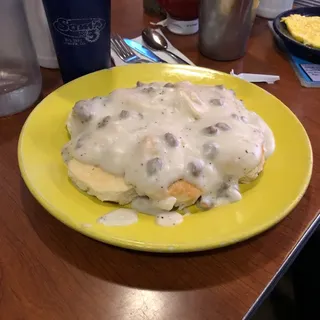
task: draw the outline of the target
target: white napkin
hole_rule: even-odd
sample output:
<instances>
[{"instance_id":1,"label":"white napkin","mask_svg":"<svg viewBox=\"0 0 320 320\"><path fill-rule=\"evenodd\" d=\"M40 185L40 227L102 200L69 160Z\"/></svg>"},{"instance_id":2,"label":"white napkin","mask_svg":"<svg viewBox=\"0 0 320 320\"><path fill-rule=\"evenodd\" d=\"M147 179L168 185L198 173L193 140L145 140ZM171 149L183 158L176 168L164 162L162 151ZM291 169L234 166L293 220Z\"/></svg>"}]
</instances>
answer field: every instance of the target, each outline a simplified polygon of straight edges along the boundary
<instances>
[{"instance_id":1,"label":"white napkin","mask_svg":"<svg viewBox=\"0 0 320 320\"><path fill-rule=\"evenodd\" d=\"M164 51L157 51L153 50L154 53L161 58L169 63L175 64L179 63L175 60L169 55ZM178 56L190 63L191 65L195 64L178 50L169 42L167 38L166 39L168 43L168 50L172 51L174 53ZM127 64L123 62L117 55L113 50L111 50L111 54L113 59L116 66L124 65ZM138 37L131 40L133 40L142 44L146 46L143 41L141 36ZM145 57L133 50L139 57L149 60L147 57ZM156 30L160 33L165 37L161 31L162 30Z\"/></svg>"}]
</instances>

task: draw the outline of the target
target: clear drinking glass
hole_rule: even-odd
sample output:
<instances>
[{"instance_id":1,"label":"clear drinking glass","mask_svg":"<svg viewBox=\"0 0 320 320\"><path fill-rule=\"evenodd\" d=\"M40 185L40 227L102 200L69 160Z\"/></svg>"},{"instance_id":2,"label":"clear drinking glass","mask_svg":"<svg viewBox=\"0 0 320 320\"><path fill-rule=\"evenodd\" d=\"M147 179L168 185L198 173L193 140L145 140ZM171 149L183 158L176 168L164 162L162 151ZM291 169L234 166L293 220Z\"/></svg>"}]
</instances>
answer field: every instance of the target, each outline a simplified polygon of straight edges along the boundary
<instances>
[{"instance_id":1,"label":"clear drinking glass","mask_svg":"<svg viewBox=\"0 0 320 320\"><path fill-rule=\"evenodd\" d=\"M1 0L0 3L0 116L6 116L14 114L24 110L33 104L40 95L42 83L41 74L33 44L30 36L22 0Z\"/></svg>"}]
</instances>

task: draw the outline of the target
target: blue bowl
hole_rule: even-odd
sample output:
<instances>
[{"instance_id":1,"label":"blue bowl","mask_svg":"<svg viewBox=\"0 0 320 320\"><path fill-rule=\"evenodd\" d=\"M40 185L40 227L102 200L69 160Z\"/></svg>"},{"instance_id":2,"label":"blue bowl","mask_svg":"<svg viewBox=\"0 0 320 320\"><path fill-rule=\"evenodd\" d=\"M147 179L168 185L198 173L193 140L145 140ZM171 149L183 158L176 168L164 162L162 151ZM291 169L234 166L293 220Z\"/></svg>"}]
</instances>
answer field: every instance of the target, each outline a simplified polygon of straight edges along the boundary
<instances>
[{"instance_id":1,"label":"blue bowl","mask_svg":"<svg viewBox=\"0 0 320 320\"><path fill-rule=\"evenodd\" d=\"M285 23L281 22L281 18L289 16L293 14L299 14L305 16L320 16L320 6L316 7L302 7L287 11L283 12L274 19L273 26L275 31L283 41L289 52L304 59L312 61L316 63L320 63L320 50L309 46L299 42L295 40L288 30Z\"/></svg>"}]
</instances>

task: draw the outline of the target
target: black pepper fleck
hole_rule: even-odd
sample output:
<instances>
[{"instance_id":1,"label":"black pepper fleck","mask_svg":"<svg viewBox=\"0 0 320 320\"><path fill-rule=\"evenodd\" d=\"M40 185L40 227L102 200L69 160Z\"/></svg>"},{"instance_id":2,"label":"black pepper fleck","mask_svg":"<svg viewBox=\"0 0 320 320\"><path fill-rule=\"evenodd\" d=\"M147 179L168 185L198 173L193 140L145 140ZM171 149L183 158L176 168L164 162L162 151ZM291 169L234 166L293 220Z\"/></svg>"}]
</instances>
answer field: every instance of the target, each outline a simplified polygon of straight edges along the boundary
<instances>
[{"instance_id":1,"label":"black pepper fleck","mask_svg":"<svg viewBox=\"0 0 320 320\"><path fill-rule=\"evenodd\" d=\"M108 116L104 117L101 121L98 122L97 127L99 129L105 127L107 125L111 118L110 116Z\"/></svg>"},{"instance_id":2,"label":"black pepper fleck","mask_svg":"<svg viewBox=\"0 0 320 320\"><path fill-rule=\"evenodd\" d=\"M249 153L247 152L249 151L245 150L246 153Z\"/></svg>"}]
</instances>

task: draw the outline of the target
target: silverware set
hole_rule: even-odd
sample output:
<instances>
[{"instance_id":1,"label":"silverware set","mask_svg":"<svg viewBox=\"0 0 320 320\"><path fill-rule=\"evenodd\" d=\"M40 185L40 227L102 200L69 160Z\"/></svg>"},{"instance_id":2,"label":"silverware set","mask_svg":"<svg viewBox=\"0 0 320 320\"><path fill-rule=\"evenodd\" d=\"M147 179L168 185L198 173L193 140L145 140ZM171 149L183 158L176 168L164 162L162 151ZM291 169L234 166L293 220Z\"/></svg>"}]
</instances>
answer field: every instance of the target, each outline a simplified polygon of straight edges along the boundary
<instances>
[{"instance_id":1,"label":"silverware set","mask_svg":"<svg viewBox=\"0 0 320 320\"><path fill-rule=\"evenodd\" d=\"M129 39L124 39L118 34L111 34L111 47L115 53L119 56L120 59L126 63L146 63L157 62L166 63L166 61L157 56L153 50L166 52L170 56L178 63L183 64L191 64L172 52L168 50L168 43L165 37L162 36L162 34L150 28L143 29L142 36L143 40L146 45L145 47L139 43ZM139 53L148 58L148 60L140 58L134 51L140 52Z\"/></svg>"}]
</instances>

